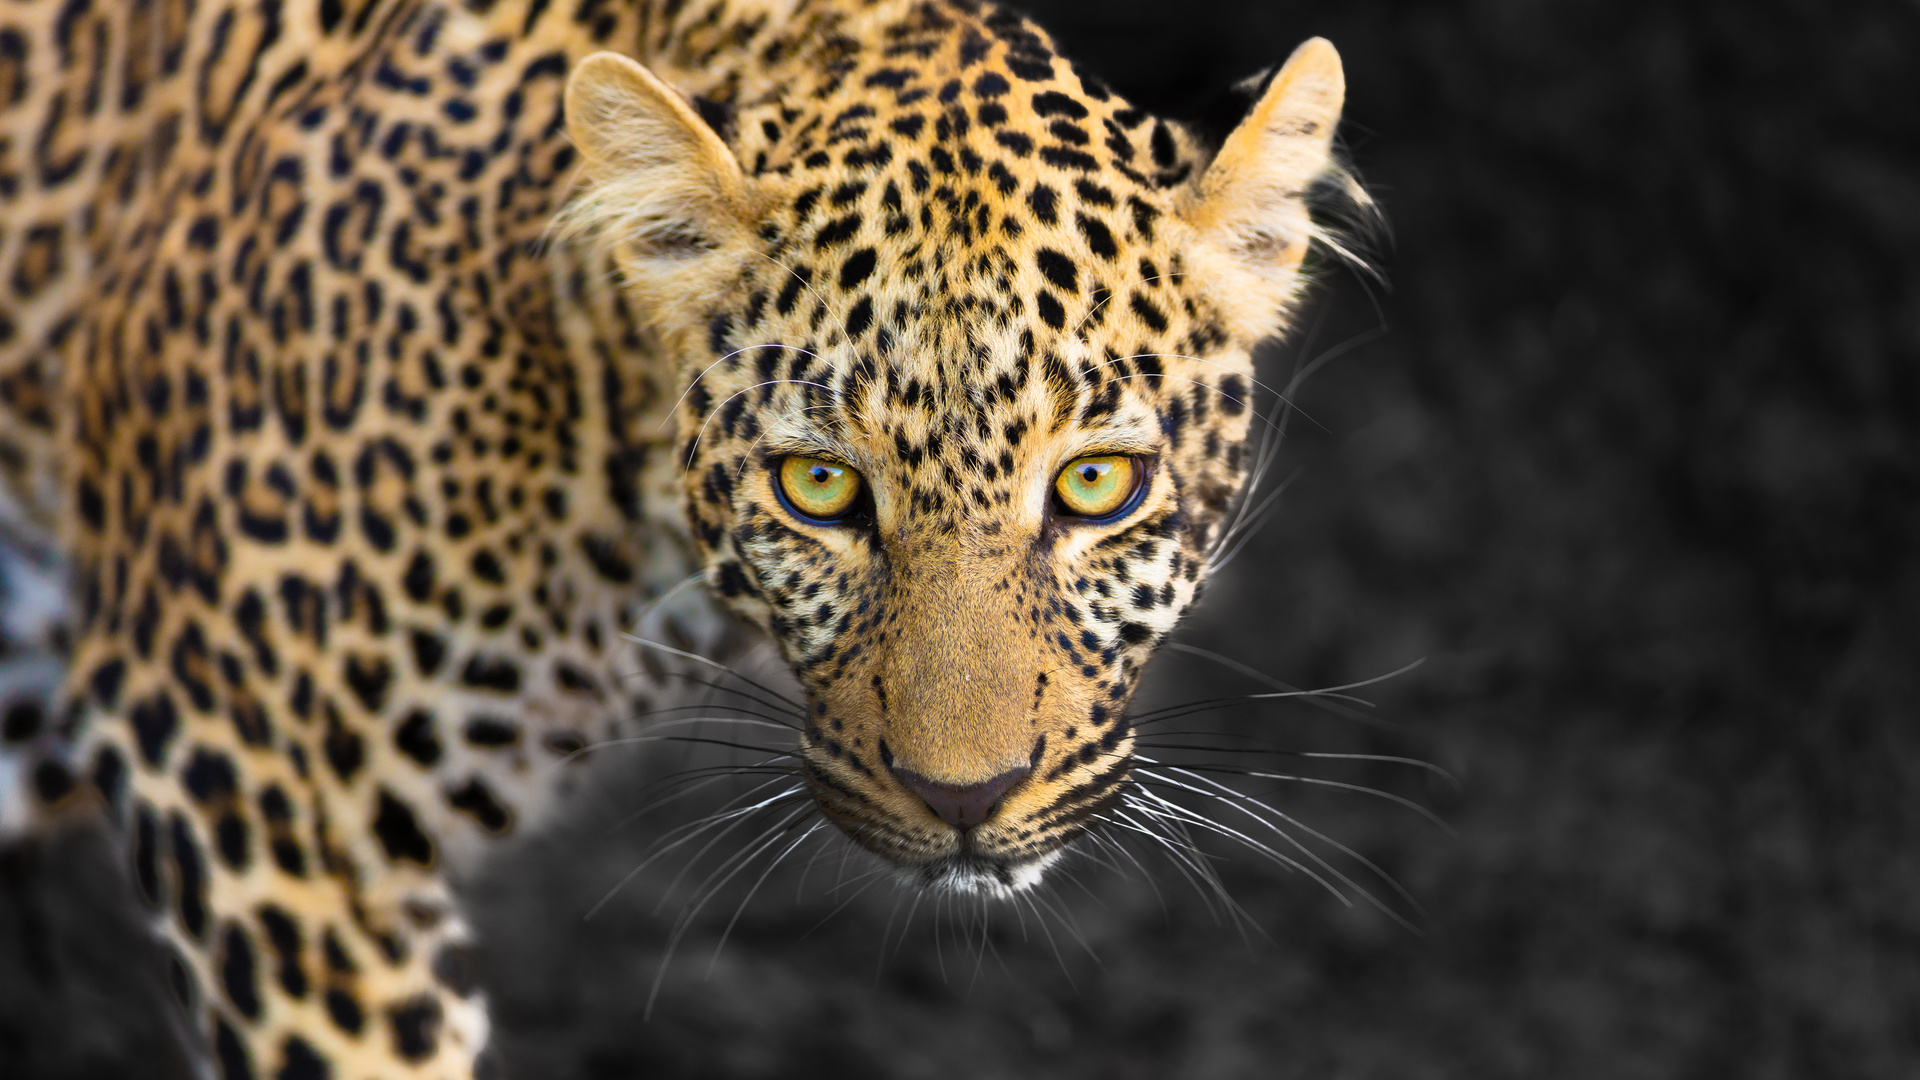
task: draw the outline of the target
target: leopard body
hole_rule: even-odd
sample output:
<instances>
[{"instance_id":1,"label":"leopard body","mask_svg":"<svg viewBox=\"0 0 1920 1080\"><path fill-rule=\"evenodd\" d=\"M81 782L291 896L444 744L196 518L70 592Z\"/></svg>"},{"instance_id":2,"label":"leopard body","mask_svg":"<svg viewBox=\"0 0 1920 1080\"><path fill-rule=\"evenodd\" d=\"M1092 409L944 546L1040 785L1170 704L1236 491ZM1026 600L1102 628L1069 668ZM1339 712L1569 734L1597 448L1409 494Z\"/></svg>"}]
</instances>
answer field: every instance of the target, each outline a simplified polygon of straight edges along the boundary
<instances>
[{"instance_id":1,"label":"leopard body","mask_svg":"<svg viewBox=\"0 0 1920 1080\"><path fill-rule=\"evenodd\" d=\"M136 886L170 945L172 982L220 1076L470 1076L496 1068L453 880L496 839L541 820L582 748L631 734L670 689L625 634L654 601L694 578L712 599L676 605L650 634L722 660L764 633L800 681L795 795L920 886L1004 893L1027 888L1129 783L1128 702L1145 661L1197 596L1247 473L1253 345L1284 330L1314 226L1306 198L1315 185L1352 188L1328 149L1343 94L1338 59L1322 41L1249 86L1247 116L1222 143L1143 112L1056 54L1046 34L1010 10L967 0L597 0L517 3L41 0L0 11L0 507L10 548L64 560L72 607L3 660L64 654L64 684L51 709L7 725L19 790L42 816L102 804L123 829ZM1123 456L1140 470L1136 501L1113 520L1063 515L1052 492L1064 465L1093 455ZM801 455L853 469L866 500L845 520L806 519L778 491L779 462Z\"/></svg>"}]
</instances>

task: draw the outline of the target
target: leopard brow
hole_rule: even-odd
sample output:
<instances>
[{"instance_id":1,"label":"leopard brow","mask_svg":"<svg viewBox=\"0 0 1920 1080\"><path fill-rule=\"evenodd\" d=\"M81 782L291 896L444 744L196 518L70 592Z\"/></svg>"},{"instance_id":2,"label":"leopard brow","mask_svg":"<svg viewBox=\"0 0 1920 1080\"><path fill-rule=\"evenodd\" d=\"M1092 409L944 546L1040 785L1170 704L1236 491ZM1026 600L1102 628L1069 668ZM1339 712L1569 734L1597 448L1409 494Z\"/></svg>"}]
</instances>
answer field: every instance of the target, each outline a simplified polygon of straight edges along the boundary
<instances>
[{"instance_id":1,"label":"leopard brow","mask_svg":"<svg viewBox=\"0 0 1920 1080\"><path fill-rule=\"evenodd\" d=\"M809 426L795 425L794 429L769 431L762 436L761 445L766 455L776 457L795 455L829 458L857 467L858 455L843 441Z\"/></svg>"},{"instance_id":2,"label":"leopard brow","mask_svg":"<svg viewBox=\"0 0 1920 1080\"><path fill-rule=\"evenodd\" d=\"M1081 431L1072 438L1064 441L1065 455L1059 460L1061 465L1082 457L1112 455L1154 456L1160 452L1162 446L1154 437L1157 431L1129 424L1105 426Z\"/></svg>"},{"instance_id":3,"label":"leopard brow","mask_svg":"<svg viewBox=\"0 0 1920 1080\"><path fill-rule=\"evenodd\" d=\"M1085 457L1110 456L1153 456L1159 452L1158 445L1144 437L1132 436L1107 436L1090 440L1068 452L1061 460L1062 464Z\"/></svg>"}]
</instances>

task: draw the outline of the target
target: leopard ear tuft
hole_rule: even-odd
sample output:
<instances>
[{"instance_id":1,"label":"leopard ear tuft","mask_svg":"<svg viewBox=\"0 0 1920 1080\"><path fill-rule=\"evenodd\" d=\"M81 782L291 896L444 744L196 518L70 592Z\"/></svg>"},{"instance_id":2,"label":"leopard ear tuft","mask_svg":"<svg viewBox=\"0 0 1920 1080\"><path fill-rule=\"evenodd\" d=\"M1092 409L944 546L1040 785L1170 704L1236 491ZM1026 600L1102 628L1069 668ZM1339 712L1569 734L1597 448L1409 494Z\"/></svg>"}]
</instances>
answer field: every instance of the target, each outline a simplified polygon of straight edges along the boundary
<instances>
[{"instance_id":1,"label":"leopard ear tuft","mask_svg":"<svg viewBox=\"0 0 1920 1080\"><path fill-rule=\"evenodd\" d=\"M1335 237L1314 222L1308 203L1309 190L1332 181L1345 187L1349 197L1366 206L1367 196L1336 161L1331 146L1344 101L1345 81L1340 57L1330 41L1315 37L1298 46L1187 193L1180 210L1195 232L1194 250L1188 255L1191 268L1205 279L1235 338L1250 344L1283 331L1287 311L1300 289L1300 268L1311 242L1318 241L1345 256Z\"/></svg>"},{"instance_id":2,"label":"leopard ear tuft","mask_svg":"<svg viewBox=\"0 0 1920 1080\"><path fill-rule=\"evenodd\" d=\"M733 153L683 96L639 63L609 51L586 56L571 73L565 92L566 130L582 156L586 185L557 216L555 231L562 239L610 248L631 280L644 286L651 279L681 287L694 284L751 240L754 209L749 183Z\"/></svg>"}]
</instances>

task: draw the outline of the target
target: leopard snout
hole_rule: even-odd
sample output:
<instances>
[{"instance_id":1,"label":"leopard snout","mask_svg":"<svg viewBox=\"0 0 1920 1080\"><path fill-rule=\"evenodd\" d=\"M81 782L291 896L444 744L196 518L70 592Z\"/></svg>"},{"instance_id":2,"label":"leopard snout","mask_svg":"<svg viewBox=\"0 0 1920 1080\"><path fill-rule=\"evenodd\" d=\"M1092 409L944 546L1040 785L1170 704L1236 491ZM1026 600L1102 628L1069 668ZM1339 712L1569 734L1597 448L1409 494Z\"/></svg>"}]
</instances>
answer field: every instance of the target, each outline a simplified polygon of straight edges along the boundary
<instances>
[{"instance_id":1,"label":"leopard snout","mask_svg":"<svg viewBox=\"0 0 1920 1080\"><path fill-rule=\"evenodd\" d=\"M943 821L963 831L981 824L993 816L1006 795L1030 775L1033 769L1023 764L979 783L959 785L940 782L904 768L892 767L893 774L906 788L921 799L933 813Z\"/></svg>"}]
</instances>

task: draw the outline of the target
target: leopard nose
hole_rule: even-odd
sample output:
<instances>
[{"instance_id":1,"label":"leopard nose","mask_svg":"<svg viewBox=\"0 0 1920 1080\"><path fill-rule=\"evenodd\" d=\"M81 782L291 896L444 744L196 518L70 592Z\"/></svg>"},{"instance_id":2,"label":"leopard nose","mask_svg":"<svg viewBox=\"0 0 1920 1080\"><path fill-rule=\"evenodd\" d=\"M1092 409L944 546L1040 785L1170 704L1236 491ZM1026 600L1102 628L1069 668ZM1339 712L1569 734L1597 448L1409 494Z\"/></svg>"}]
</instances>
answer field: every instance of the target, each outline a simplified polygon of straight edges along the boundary
<instances>
[{"instance_id":1,"label":"leopard nose","mask_svg":"<svg viewBox=\"0 0 1920 1080\"><path fill-rule=\"evenodd\" d=\"M979 783L970 785L955 785L935 781L905 769L896 768L892 771L906 787L920 797L938 817L957 828L964 829L980 824L990 816L1004 796L1031 772L1030 766L1021 766Z\"/></svg>"}]
</instances>

